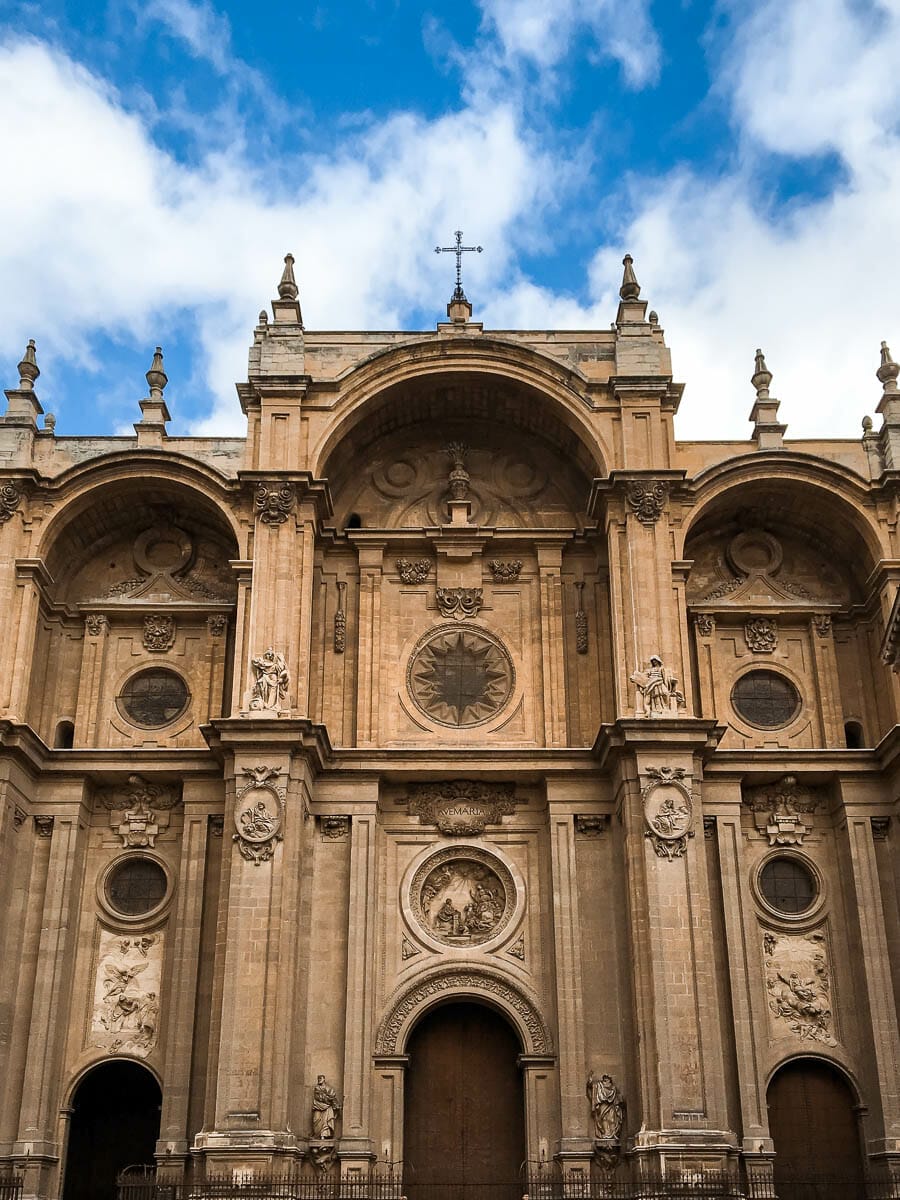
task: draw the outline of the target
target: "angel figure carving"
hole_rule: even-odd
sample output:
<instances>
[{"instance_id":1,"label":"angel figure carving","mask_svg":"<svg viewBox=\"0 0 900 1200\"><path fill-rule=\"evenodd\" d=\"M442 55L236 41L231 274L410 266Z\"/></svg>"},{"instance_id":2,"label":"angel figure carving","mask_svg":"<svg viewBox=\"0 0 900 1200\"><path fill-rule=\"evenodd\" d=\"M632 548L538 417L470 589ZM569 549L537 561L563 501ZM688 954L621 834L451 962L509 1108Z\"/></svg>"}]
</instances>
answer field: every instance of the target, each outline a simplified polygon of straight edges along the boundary
<instances>
[{"instance_id":1,"label":"angel figure carving","mask_svg":"<svg viewBox=\"0 0 900 1200\"><path fill-rule=\"evenodd\" d=\"M251 664L256 676L251 695L250 708L254 710L270 710L277 709L279 703L286 695L289 683L289 677L284 656L269 647L262 655L251 660Z\"/></svg>"},{"instance_id":2,"label":"angel figure carving","mask_svg":"<svg viewBox=\"0 0 900 1200\"><path fill-rule=\"evenodd\" d=\"M631 682L635 683L638 693L638 703L636 707L636 716L656 719L676 716L679 708L684 705L684 696L677 688L678 678L666 668L658 655L652 655L647 670L634 672L630 677Z\"/></svg>"}]
</instances>

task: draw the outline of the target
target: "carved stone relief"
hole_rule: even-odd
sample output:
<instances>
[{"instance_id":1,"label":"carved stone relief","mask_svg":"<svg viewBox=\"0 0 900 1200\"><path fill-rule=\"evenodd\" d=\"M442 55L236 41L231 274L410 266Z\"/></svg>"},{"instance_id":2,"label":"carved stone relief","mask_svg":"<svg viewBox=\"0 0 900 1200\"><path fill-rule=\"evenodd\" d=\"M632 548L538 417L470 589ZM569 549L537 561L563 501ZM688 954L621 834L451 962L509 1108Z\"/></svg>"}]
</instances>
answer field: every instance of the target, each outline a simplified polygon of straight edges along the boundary
<instances>
[{"instance_id":1,"label":"carved stone relief","mask_svg":"<svg viewBox=\"0 0 900 1200\"><path fill-rule=\"evenodd\" d=\"M176 632L176 622L173 616L165 614L146 614L143 620L142 644L146 650L161 652L169 650L174 643Z\"/></svg>"},{"instance_id":2,"label":"carved stone relief","mask_svg":"<svg viewBox=\"0 0 900 1200\"><path fill-rule=\"evenodd\" d=\"M0 488L0 525L11 519L19 505L21 500L21 494L18 488L12 483L5 483Z\"/></svg>"},{"instance_id":3,"label":"carved stone relief","mask_svg":"<svg viewBox=\"0 0 900 1200\"><path fill-rule=\"evenodd\" d=\"M98 789L96 796L98 803L110 812L110 826L121 839L124 848L154 848L157 837L169 826L169 811L180 803L180 791L176 786L167 784L152 784L138 775L131 775L124 786L120 786Z\"/></svg>"},{"instance_id":4,"label":"carved stone relief","mask_svg":"<svg viewBox=\"0 0 900 1200\"><path fill-rule=\"evenodd\" d=\"M294 485L289 482L279 483L271 482L267 484L261 482L256 489L254 500L255 508L261 522L270 525L279 525L284 523L295 506L296 498Z\"/></svg>"},{"instance_id":5,"label":"carved stone relief","mask_svg":"<svg viewBox=\"0 0 900 1200\"><path fill-rule=\"evenodd\" d=\"M698 634L703 637L708 637L712 635L715 627L715 620L711 613L700 613L695 616L694 621L695 628Z\"/></svg>"},{"instance_id":6,"label":"carved stone relief","mask_svg":"<svg viewBox=\"0 0 900 1200\"><path fill-rule=\"evenodd\" d=\"M621 1147L621 1135L624 1121L625 1103L623 1095L609 1074L603 1074L598 1078L592 1068L588 1077L586 1089L594 1125L594 1145L595 1153L602 1166L607 1169L614 1168L619 1158Z\"/></svg>"},{"instance_id":7,"label":"carved stone relief","mask_svg":"<svg viewBox=\"0 0 900 1200\"><path fill-rule=\"evenodd\" d=\"M692 828L692 799L690 791L684 782L688 772L683 768L649 767L644 773L653 780L642 790L646 827L645 836L651 840L657 856L669 860L685 856L688 838L694 836Z\"/></svg>"},{"instance_id":8,"label":"carved stone relief","mask_svg":"<svg viewBox=\"0 0 900 1200\"><path fill-rule=\"evenodd\" d=\"M337 581L336 585L338 593L338 603L334 618L333 644L335 653L344 653L346 644L346 615L344 609L344 597L347 586L346 581Z\"/></svg>"},{"instance_id":9,"label":"carved stone relief","mask_svg":"<svg viewBox=\"0 0 900 1200\"><path fill-rule=\"evenodd\" d=\"M821 803L821 793L800 785L795 777L787 775L777 783L746 789L745 802L753 813L756 831L767 838L770 846L800 845L813 828L812 814Z\"/></svg>"},{"instance_id":10,"label":"carved stone relief","mask_svg":"<svg viewBox=\"0 0 900 1200\"><path fill-rule=\"evenodd\" d=\"M523 962L526 956L525 951L525 946L524 935L520 935L518 939L512 944L507 951L509 955Z\"/></svg>"},{"instance_id":11,"label":"carved stone relief","mask_svg":"<svg viewBox=\"0 0 900 1200\"><path fill-rule=\"evenodd\" d=\"M832 631L832 619L830 614L820 614L814 614L812 620L813 626L818 637L823 639L829 637Z\"/></svg>"},{"instance_id":12,"label":"carved stone relief","mask_svg":"<svg viewBox=\"0 0 900 1200\"><path fill-rule=\"evenodd\" d=\"M871 817L871 823L872 835L874 841L887 841L891 821L890 817Z\"/></svg>"},{"instance_id":13,"label":"carved stone relief","mask_svg":"<svg viewBox=\"0 0 900 1200\"><path fill-rule=\"evenodd\" d=\"M450 836L474 836L482 834L486 826L500 824L503 816L514 814L515 806L514 785L510 783L489 783L467 780L452 780L410 785L408 813L418 817L424 823L436 825L443 834Z\"/></svg>"},{"instance_id":14,"label":"carved stone relief","mask_svg":"<svg viewBox=\"0 0 900 1200\"><path fill-rule=\"evenodd\" d=\"M422 953L421 950L412 944L408 938L404 936L401 943L401 956L404 962Z\"/></svg>"},{"instance_id":15,"label":"carved stone relief","mask_svg":"<svg viewBox=\"0 0 900 1200\"><path fill-rule=\"evenodd\" d=\"M287 694L290 680L284 656L270 647L265 650L263 654L250 660L255 679L251 690L250 709L257 711L277 711Z\"/></svg>"},{"instance_id":16,"label":"carved stone relief","mask_svg":"<svg viewBox=\"0 0 900 1200\"><path fill-rule=\"evenodd\" d=\"M163 934L157 933L125 937L103 929L101 933L90 1030L90 1043L112 1054L121 1053L145 1058L155 1046L158 1038L160 983L163 949Z\"/></svg>"},{"instance_id":17,"label":"carved stone relief","mask_svg":"<svg viewBox=\"0 0 900 1200\"><path fill-rule=\"evenodd\" d=\"M777 647L777 623L773 618L765 617L752 617L745 622L744 629L745 640L749 649L755 653L773 653Z\"/></svg>"},{"instance_id":18,"label":"carved stone relief","mask_svg":"<svg viewBox=\"0 0 900 1200\"><path fill-rule=\"evenodd\" d=\"M495 583L511 583L518 580L523 564L521 560L503 561L494 559L487 563L491 572Z\"/></svg>"},{"instance_id":19,"label":"carved stone relief","mask_svg":"<svg viewBox=\"0 0 900 1200\"><path fill-rule=\"evenodd\" d=\"M608 814L576 814L574 820L576 834L590 838L598 838L608 830L610 818Z\"/></svg>"},{"instance_id":20,"label":"carved stone relief","mask_svg":"<svg viewBox=\"0 0 900 1200\"><path fill-rule=\"evenodd\" d=\"M830 978L824 933L816 932L801 935L767 932L763 935L770 1027L774 1036L782 1036L788 1032L803 1040L814 1040L832 1046L837 1044L833 1034L833 1018L830 994Z\"/></svg>"},{"instance_id":21,"label":"carved stone relief","mask_svg":"<svg viewBox=\"0 0 900 1200\"><path fill-rule=\"evenodd\" d=\"M483 604L483 589L479 587L467 587L445 588L437 587L435 594L435 598L438 609L443 617L461 621L468 618L477 616Z\"/></svg>"},{"instance_id":22,"label":"carved stone relief","mask_svg":"<svg viewBox=\"0 0 900 1200\"><path fill-rule=\"evenodd\" d=\"M647 669L633 673L629 678L636 685L637 693L635 716L639 718L656 719L677 717L680 709L684 707L684 696L677 688L678 678L666 668L658 654L650 657Z\"/></svg>"},{"instance_id":23,"label":"carved stone relief","mask_svg":"<svg viewBox=\"0 0 900 1200\"><path fill-rule=\"evenodd\" d=\"M647 525L655 524L660 516L664 505L668 497L668 484L663 481L635 481L628 481L626 489L626 498L629 506L640 523Z\"/></svg>"},{"instance_id":24,"label":"carved stone relief","mask_svg":"<svg viewBox=\"0 0 900 1200\"><path fill-rule=\"evenodd\" d=\"M475 847L450 847L429 857L417 870L410 885L410 905L415 918L431 937L447 946L462 947L478 945L496 937L509 922L515 909L516 888L508 868L494 855Z\"/></svg>"},{"instance_id":25,"label":"carved stone relief","mask_svg":"<svg viewBox=\"0 0 900 1200\"><path fill-rule=\"evenodd\" d=\"M283 837L282 831L285 789L272 782L280 777L279 768L260 766L254 768L243 768L245 783L238 791L234 807L234 822L236 831L233 837L241 856L257 865L269 860L273 857L276 845Z\"/></svg>"},{"instance_id":26,"label":"carved stone relief","mask_svg":"<svg viewBox=\"0 0 900 1200\"><path fill-rule=\"evenodd\" d=\"M425 581L431 570L431 562L427 559L412 560L406 559L397 559L395 565L402 582L409 585L419 584Z\"/></svg>"},{"instance_id":27,"label":"carved stone relief","mask_svg":"<svg viewBox=\"0 0 900 1200\"><path fill-rule=\"evenodd\" d=\"M414 702L424 714L437 723L455 727L468 727L487 721L501 711L512 695L515 679L512 661L499 641L482 630L467 628L443 627L427 635L412 654L407 670L407 687Z\"/></svg>"},{"instance_id":28,"label":"carved stone relief","mask_svg":"<svg viewBox=\"0 0 900 1200\"><path fill-rule=\"evenodd\" d=\"M212 614L207 619L207 625L210 636L214 638L221 638L225 632L227 625L227 619L224 614Z\"/></svg>"},{"instance_id":29,"label":"carved stone relief","mask_svg":"<svg viewBox=\"0 0 900 1200\"><path fill-rule=\"evenodd\" d=\"M578 591L578 604L575 616L576 650L578 654L587 654L589 648L587 616L583 607L583 598L584 580L578 580L575 585Z\"/></svg>"},{"instance_id":30,"label":"carved stone relief","mask_svg":"<svg viewBox=\"0 0 900 1200\"><path fill-rule=\"evenodd\" d=\"M85 629L89 636L94 637L98 637L105 633L108 628L109 624L108 618L102 614L91 613L86 615L85 620Z\"/></svg>"},{"instance_id":31,"label":"carved stone relief","mask_svg":"<svg viewBox=\"0 0 900 1200\"><path fill-rule=\"evenodd\" d=\"M346 815L325 815L320 818L321 832L323 839L331 841L342 841L348 839L350 831L350 817Z\"/></svg>"},{"instance_id":32,"label":"carved stone relief","mask_svg":"<svg viewBox=\"0 0 900 1200\"><path fill-rule=\"evenodd\" d=\"M55 819L52 815L36 814L33 818L34 829L38 837L43 838L51 838L53 833Z\"/></svg>"}]
</instances>

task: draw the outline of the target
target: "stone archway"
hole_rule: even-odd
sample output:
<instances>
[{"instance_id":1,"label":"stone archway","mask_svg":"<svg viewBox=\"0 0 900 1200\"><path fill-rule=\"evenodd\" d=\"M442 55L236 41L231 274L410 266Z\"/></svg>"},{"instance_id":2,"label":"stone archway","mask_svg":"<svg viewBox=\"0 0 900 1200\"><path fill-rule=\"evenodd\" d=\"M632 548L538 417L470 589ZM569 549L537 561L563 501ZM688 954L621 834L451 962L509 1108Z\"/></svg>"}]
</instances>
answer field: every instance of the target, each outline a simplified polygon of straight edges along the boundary
<instances>
[{"instance_id":1,"label":"stone archway","mask_svg":"<svg viewBox=\"0 0 900 1200\"><path fill-rule=\"evenodd\" d=\"M156 1078L147 1068L132 1060L119 1059L101 1063L87 1072L74 1089L62 1200L116 1200L116 1175L128 1165L153 1163L160 1125L161 1090Z\"/></svg>"}]
</instances>

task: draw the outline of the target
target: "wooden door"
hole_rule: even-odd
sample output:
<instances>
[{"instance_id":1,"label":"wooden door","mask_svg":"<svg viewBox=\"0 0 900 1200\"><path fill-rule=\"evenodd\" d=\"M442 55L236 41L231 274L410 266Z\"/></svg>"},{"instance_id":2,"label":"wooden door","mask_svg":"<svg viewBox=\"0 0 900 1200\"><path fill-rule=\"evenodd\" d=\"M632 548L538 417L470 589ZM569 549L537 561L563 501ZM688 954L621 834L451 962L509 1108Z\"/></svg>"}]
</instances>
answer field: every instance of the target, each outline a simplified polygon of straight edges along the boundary
<instances>
[{"instance_id":1,"label":"wooden door","mask_svg":"<svg viewBox=\"0 0 900 1200\"><path fill-rule=\"evenodd\" d=\"M521 1049L517 1036L507 1022L492 1009L473 1003L454 1003L431 1010L414 1029L407 1046L409 1061L405 1085L405 1163L408 1194L416 1200L438 1200L462 1194L472 1200L514 1200L521 1195L520 1171L525 1155L524 1102L522 1077L516 1061Z\"/></svg>"},{"instance_id":2,"label":"wooden door","mask_svg":"<svg viewBox=\"0 0 900 1200\"><path fill-rule=\"evenodd\" d=\"M852 1094L843 1076L834 1068L821 1060L801 1059L788 1063L776 1074L768 1090L769 1123L776 1153L775 1168L776 1193L785 1200L803 1200L807 1197L845 1197L853 1195L863 1176L858 1127Z\"/></svg>"}]
</instances>

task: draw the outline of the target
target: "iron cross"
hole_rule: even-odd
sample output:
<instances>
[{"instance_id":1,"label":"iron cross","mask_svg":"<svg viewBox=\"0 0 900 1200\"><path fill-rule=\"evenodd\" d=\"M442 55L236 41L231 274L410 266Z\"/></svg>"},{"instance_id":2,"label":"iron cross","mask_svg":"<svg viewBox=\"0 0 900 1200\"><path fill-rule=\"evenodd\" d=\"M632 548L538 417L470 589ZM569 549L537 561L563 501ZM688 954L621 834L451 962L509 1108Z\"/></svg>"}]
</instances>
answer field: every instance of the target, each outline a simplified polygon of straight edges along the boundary
<instances>
[{"instance_id":1,"label":"iron cross","mask_svg":"<svg viewBox=\"0 0 900 1200\"><path fill-rule=\"evenodd\" d=\"M466 300L461 281L461 261L463 252L474 252L481 253L483 248L479 246L462 246L463 232L458 230L455 234L456 246L441 247L437 246L434 253L450 252L456 254L456 288L452 298Z\"/></svg>"}]
</instances>

